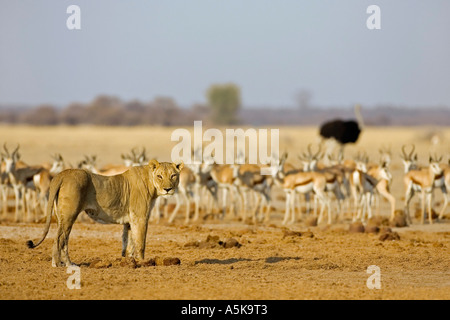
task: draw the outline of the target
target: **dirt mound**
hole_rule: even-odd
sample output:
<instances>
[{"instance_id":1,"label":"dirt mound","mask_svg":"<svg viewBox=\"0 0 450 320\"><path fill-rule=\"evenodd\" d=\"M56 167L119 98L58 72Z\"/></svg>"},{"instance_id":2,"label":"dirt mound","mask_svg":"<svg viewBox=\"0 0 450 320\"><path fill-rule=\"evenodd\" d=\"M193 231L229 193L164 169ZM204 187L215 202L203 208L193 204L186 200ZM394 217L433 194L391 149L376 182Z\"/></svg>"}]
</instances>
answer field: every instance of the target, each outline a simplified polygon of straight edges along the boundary
<instances>
[{"instance_id":1,"label":"dirt mound","mask_svg":"<svg viewBox=\"0 0 450 320\"><path fill-rule=\"evenodd\" d=\"M220 240L219 236L215 235L208 235L206 239L203 241L191 241L184 244L184 247L188 248L189 247L196 247L201 249L205 249L220 248L220 247L227 248L237 247L238 248L242 246L242 244L238 242L235 238L228 238L227 240L223 241Z\"/></svg>"},{"instance_id":2,"label":"dirt mound","mask_svg":"<svg viewBox=\"0 0 450 320\"><path fill-rule=\"evenodd\" d=\"M376 216L369 219L365 227L365 232L368 233L378 233L383 226L387 226L389 224L389 220L386 218L378 216Z\"/></svg>"},{"instance_id":3,"label":"dirt mound","mask_svg":"<svg viewBox=\"0 0 450 320\"><path fill-rule=\"evenodd\" d=\"M226 248L238 247L238 248L242 245L234 238L230 238L228 239L223 243L223 247Z\"/></svg>"},{"instance_id":4,"label":"dirt mound","mask_svg":"<svg viewBox=\"0 0 450 320\"><path fill-rule=\"evenodd\" d=\"M384 226L388 226L389 224L389 219L386 217L379 216L375 216L368 219L367 225L374 225L379 227Z\"/></svg>"},{"instance_id":5,"label":"dirt mound","mask_svg":"<svg viewBox=\"0 0 450 320\"><path fill-rule=\"evenodd\" d=\"M352 233L363 233L365 232L365 228L362 222L353 222L349 227L349 232Z\"/></svg>"},{"instance_id":6,"label":"dirt mound","mask_svg":"<svg viewBox=\"0 0 450 320\"><path fill-rule=\"evenodd\" d=\"M385 227L380 230L380 235L379 239L380 241L393 240L400 240L400 237L398 233L391 230L393 229L386 227Z\"/></svg>"},{"instance_id":7,"label":"dirt mound","mask_svg":"<svg viewBox=\"0 0 450 320\"><path fill-rule=\"evenodd\" d=\"M379 226L372 224L368 224L365 228L365 232L368 233L378 233L380 229Z\"/></svg>"},{"instance_id":8,"label":"dirt mound","mask_svg":"<svg viewBox=\"0 0 450 320\"><path fill-rule=\"evenodd\" d=\"M123 258L118 258L113 261L103 260L96 258L91 262L84 264L90 268L100 269L114 267L118 267L136 269L136 268L156 266L161 266L180 265L181 263L180 259L175 257L168 257L164 258L160 257L151 258L140 262L131 257Z\"/></svg>"},{"instance_id":9,"label":"dirt mound","mask_svg":"<svg viewBox=\"0 0 450 320\"><path fill-rule=\"evenodd\" d=\"M288 230L290 229L285 229L287 230L283 230L283 239L287 237L298 237L309 238L313 238L314 236L314 234L310 231L301 231L303 232Z\"/></svg>"},{"instance_id":10,"label":"dirt mound","mask_svg":"<svg viewBox=\"0 0 450 320\"><path fill-rule=\"evenodd\" d=\"M406 215L403 210L396 210L395 213L394 217L392 221L390 221L390 226L395 227L406 227L408 226L407 222L407 218Z\"/></svg>"},{"instance_id":11,"label":"dirt mound","mask_svg":"<svg viewBox=\"0 0 450 320\"><path fill-rule=\"evenodd\" d=\"M156 266L167 266L176 265L180 265L181 263L180 259L175 257L168 257L164 258L160 257L155 257L154 261Z\"/></svg>"}]
</instances>

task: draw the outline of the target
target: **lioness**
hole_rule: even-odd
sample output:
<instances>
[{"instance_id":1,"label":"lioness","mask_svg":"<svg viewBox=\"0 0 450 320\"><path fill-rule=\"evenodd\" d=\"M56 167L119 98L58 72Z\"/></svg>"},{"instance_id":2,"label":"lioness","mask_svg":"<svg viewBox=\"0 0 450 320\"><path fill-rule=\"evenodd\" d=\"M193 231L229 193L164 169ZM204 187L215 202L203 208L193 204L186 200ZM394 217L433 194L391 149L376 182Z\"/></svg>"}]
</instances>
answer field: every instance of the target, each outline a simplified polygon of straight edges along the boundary
<instances>
[{"instance_id":1,"label":"lioness","mask_svg":"<svg viewBox=\"0 0 450 320\"><path fill-rule=\"evenodd\" d=\"M46 217L46 225L42 239L35 245L30 239L27 243L29 248L37 247L45 238L49 230L54 206L58 224L58 229L53 249L52 266L65 266L72 265L68 253L68 242L71 229L78 215L84 211L94 220L103 223L123 224L122 251L122 256L128 256L140 260L144 260L145 244L148 221L150 213L158 196L173 195L179 183L179 173L184 166L182 162L176 163L164 162L160 163L156 160L151 160L148 165L131 168L124 173L114 176L101 176L82 169L72 169L66 170L57 175L51 182Z\"/></svg>"}]
</instances>

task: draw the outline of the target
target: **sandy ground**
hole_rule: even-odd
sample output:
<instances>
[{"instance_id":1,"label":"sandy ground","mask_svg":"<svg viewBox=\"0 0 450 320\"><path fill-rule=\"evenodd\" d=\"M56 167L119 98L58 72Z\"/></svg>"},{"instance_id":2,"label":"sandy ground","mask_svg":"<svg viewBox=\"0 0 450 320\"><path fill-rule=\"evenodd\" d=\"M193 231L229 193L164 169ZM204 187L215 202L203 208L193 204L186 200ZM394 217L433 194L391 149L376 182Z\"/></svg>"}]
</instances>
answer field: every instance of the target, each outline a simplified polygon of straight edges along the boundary
<instances>
[{"instance_id":1,"label":"sandy ground","mask_svg":"<svg viewBox=\"0 0 450 320\"><path fill-rule=\"evenodd\" d=\"M450 222L446 221L430 225L416 225L404 228L392 228L400 235L400 240L380 240L380 233L350 233L348 224L323 225L308 227L301 223L285 228L275 225L251 225L230 220L225 223L207 223L185 226L178 222L171 225L150 225L147 238L146 259L159 258L178 258L181 264L175 265L140 266L121 258L121 226L77 222L71 234L70 251L72 261L80 265L81 290L69 289L66 282L70 276L65 267L51 268L51 250L56 225L53 224L47 239L38 248L28 249L25 244L26 240L39 238L44 226L36 224L15 224L3 223L0 227L0 299L450 299ZM381 289L368 289L367 284L368 277L367 268L372 265L379 266L381 275ZM226 248L221 242L230 243L230 237L238 241L239 245Z\"/></svg>"}]
</instances>

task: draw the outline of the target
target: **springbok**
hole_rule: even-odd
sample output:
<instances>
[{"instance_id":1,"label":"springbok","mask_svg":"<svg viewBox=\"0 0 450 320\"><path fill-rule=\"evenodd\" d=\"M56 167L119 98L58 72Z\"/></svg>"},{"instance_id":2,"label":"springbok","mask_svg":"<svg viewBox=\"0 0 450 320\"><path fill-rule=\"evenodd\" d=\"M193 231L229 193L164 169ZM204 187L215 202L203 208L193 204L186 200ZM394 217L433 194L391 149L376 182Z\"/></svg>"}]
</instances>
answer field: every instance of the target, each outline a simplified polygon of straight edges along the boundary
<instances>
[{"instance_id":1,"label":"springbok","mask_svg":"<svg viewBox=\"0 0 450 320\"><path fill-rule=\"evenodd\" d=\"M236 216L236 200L239 194L235 181L238 175L239 166L235 165L225 164L214 164L211 169L210 173L212 178L217 185L218 191L222 190L221 216L219 217L222 219L224 218L226 213L227 205L228 193L230 196L230 212L234 212Z\"/></svg>"},{"instance_id":2,"label":"springbok","mask_svg":"<svg viewBox=\"0 0 450 320\"><path fill-rule=\"evenodd\" d=\"M195 177L194 194L194 200L198 203L196 206L196 211L194 217L194 221L198 219L199 213L200 208L204 208L206 211L211 212L214 206L218 204L218 188L216 183L211 175L211 170L215 164L214 159L210 158L201 163L193 163L187 166L192 170ZM205 203L201 203L201 199L205 199Z\"/></svg>"},{"instance_id":3,"label":"springbok","mask_svg":"<svg viewBox=\"0 0 450 320\"><path fill-rule=\"evenodd\" d=\"M272 175L276 184L282 187L286 195L286 209L284 218L282 224L286 224L287 222L294 223L295 221L295 193L309 193L313 191L320 202L322 206L319 215L318 222L321 222L325 208L327 208L328 218L328 224L331 224L333 219L331 214L330 201L326 193L326 178L324 174L312 171L306 172L298 170L287 173L284 168L284 164L288 155L285 152L280 159L277 166L273 167Z\"/></svg>"},{"instance_id":4,"label":"springbok","mask_svg":"<svg viewBox=\"0 0 450 320\"><path fill-rule=\"evenodd\" d=\"M320 144L318 150L314 155L311 149L311 144L309 144L307 149L309 153L304 153L298 156L299 160L303 163L303 171L312 171L320 173L324 175L326 179L326 192L330 192L334 194L337 201L338 207L339 217L342 212L342 206L341 202L345 199L345 197L341 190L341 186L344 184L345 176L343 170L338 166L324 166L323 164L319 166L319 161L322 156L320 153L321 152L321 148ZM315 214L317 206L316 201L315 202Z\"/></svg>"},{"instance_id":5,"label":"springbok","mask_svg":"<svg viewBox=\"0 0 450 320\"><path fill-rule=\"evenodd\" d=\"M409 211L409 204L416 191L421 191L421 209L422 213L421 218L421 223L424 224L425 214L425 202L427 203L428 215L430 224L433 224L432 213L432 191L436 186L436 182L444 179L443 171L439 163L442 159L442 155L440 158L435 157L433 158L430 154L429 161L429 166L425 168L415 169L409 170L404 177L405 191L405 213L409 222L411 222L411 219Z\"/></svg>"},{"instance_id":6,"label":"springbok","mask_svg":"<svg viewBox=\"0 0 450 320\"><path fill-rule=\"evenodd\" d=\"M15 222L22 220L24 211L26 207L25 196L26 191L27 193L27 184L34 178L32 177L42 170L42 167L30 167L26 165L22 162L20 162L20 155L18 152L20 145L17 146L15 150L11 154L8 149L5 142L4 147L5 154L2 156L5 163L5 173L9 181L13 188L15 196ZM27 209L27 213L30 214L29 206ZM5 202L5 195L3 198ZM7 199L7 193L6 195L6 201ZM30 204L27 205L32 206Z\"/></svg>"},{"instance_id":7,"label":"springbok","mask_svg":"<svg viewBox=\"0 0 450 320\"><path fill-rule=\"evenodd\" d=\"M169 219L169 223L173 222L173 221L177 214L181 203L180 196L184 199L185 204L186 208L186 212L185 223L188 223L190 219L190 209L191 199L194 197L193 188L196 181L195 176L191 169L185 166L180 172L179 180L179 184L174 196L176 200L176 205ZM198 220L198 206L199 204L197 199L195 199L195 213L194 220ZM156 210L157 220L159 216L159 208Z\"/></svg>"},{"instance_id":8,"label":"springbok","mask_svg":"<svg viewBox=\"0 0 450 320\"><path fill-rule=\"evenodd\" d=\"M373 164L368 167L367 173L378 181L376 188L377 212L379 212L380 203L378 194L384 197L390 204L391 209L390 212L390 220L394 220L396 202L395 197L391 194L390 190L390 186L392 182L392 176L389 170L389 166L391 161L391 157L392 153L389 149L379 149L380 157L380 164Z\"/></svg>"},{"instance_id":9,"label":"springbok","mask_svg":"<svg viewBox=\"0 0 450 320\"><path fill-rule=\"evenodd\" d=\"M404 173L406 174L411 170L415 169L419 169L418 165L417 164L418 158L417 153L414 153L415 149L415 145L413 144L410 152L408 153L406 150L406 145L403 145L401 151L402 149L402 153L400 156L402 160L404 167Z\"/></svg>"},{"instance_id":10,"label":"springbok","mask_svg":"<svg viewBox=\"0 0 450 320\"><path fill-rule=\"evenodd\" d=\"M91 172L96 174L100 174L98 169L97 168L97 156L95 155L89 156L85 155L85 158L79 162L78 163L77 168L80 169L84 169Z\"/></svg>"},{"instance_id":11,"label":"springbok","mask_svg":"<svg viewBox=\"0 0 450 320\"><path fill-rule=\"evenodd\" d=\"M34 202L35 218L36 223L39 219L37 215L37 209L39 205L43 213L47 205L48 194L50 183L54 176L55 176L67 168L63 158L61 154L56 154L52 156L53 162L51 168L47 169L43 168L40 172L33 176L33 181L36 193L36 197Z\"/></svg>"},{"instance_id":12,"label":"springbok","mask_svg":"<svg viewBox=\"0 0 450 320\"><path fill-rule=\"evenodd\" d=\"M258 219L258 212L261 211L261 221L264 216L264 221L268 222L271 208L271 197L270 193L273 182L271 175L262 175L261 171L264 167L268 167L267 165L249 164L239 164L236 172L236 179L234 183L237 186L243 197L242 206L242 218L244 222L247 216L249 200L248 198L249 194L253 194L256 198L256 202L252 211L252 220L255 224ZM261 200L263 200L263 204L261 204ZM265 211L263 209L265 205Z\"/></svg>"},{"instance_id":13,"label":"springbok","mask_svg":"<svg viewBox=\"0 0 450 320\"><path fill-rule=\"evenodd\" d=\"M434 179L433 185L433 189L436 188L440 189L443 195L444 199L444 204L438 217L441 219L449 201L449 197L450 183L445 180L449 180L448 175L445 164L440 164L443 173ZM415 149L415 145L413 144L410 152L408 154L406 151L406 147L404 144L402 147L402 153L401 157L404 165L404 169L405 175L410 171L415 170L429 169L427 168L420 167L417 163L418 158L416 153L414 153ZM411 197L413 197L415 193L421 193L422 191L420 184L412 183L412 189L413 193L412 193ZM407 219L410 219L409 214ZM425 199L421 199L422 202ZM422 208L424 205L422 203Z\"/></svg>"},{"instance_id":14,"label":"springbok","mask_svg":"<svg viewBox=\"0 0 450 320\"><path fill-rule=\"evenodd\" d=\"M350 185L355 204L355 212L353 216L353 221L360 220L365 221L366 213L369 220L372 216L372 211L371 207L374 194L378 189L384 191L383 186L389 185L390 181L392 180L392 176L389 171L386 163L384 162L376 168L372 167L372 175L367 169L368 158L367 155L358 155L356 161L356 167L351 176ZM395 209L395 200L394 202L394 211Z\"/></svg>"}]
</instances>

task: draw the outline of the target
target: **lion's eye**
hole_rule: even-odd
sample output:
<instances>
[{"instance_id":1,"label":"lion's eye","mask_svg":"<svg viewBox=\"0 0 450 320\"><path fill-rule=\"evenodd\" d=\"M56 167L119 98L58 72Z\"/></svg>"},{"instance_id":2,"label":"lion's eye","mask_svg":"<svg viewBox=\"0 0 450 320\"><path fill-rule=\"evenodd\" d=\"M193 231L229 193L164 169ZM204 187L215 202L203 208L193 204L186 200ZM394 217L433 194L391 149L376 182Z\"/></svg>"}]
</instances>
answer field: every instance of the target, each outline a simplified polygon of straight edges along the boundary
<instances>
[{"instance_id":1,"label":"lion's eye","mask_svg":"<svg viewBox=\"0 0 450 320\"><path fill-rule=\"evenodd\" d=\"M164 178L160 175L156 176L160 179Z\"/></svg>"},{"instance_id":2,"label":"lion's eye","mask_svg":"<svg viewBox=\"0 0 450 320\"><path fill-rule=\"evenodd\" d=\"M175 179L177 175L175 174L174 173L171 177L171 179Z\"/></svg>"}]
</instances>

